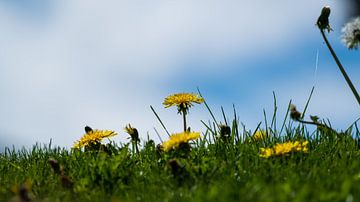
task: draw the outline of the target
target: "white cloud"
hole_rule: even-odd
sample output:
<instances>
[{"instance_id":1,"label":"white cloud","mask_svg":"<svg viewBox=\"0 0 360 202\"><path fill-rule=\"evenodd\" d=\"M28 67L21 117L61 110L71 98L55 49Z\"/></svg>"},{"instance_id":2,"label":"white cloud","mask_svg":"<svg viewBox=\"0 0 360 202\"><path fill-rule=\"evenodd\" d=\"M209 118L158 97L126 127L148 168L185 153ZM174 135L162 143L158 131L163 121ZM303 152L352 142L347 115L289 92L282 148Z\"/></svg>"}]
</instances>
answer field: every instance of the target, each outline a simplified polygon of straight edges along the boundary
<instances>
[{"instance_id":1,"label":"white cloud","mask_svg":"<svg viewBox=\"0 0 360 202\"><path fill-rule=\"evenodd\" d=\"M101 2L93 0L67 0L55 2L42 9L50 9L43 14L46 19L30 18L10 10L7 4L0 4L0 25L2 29L0 36L0 92L2 99L0 103L0 127L14 135L11 138L14 143L30 145L35 141L47 142L49 138L53 138L56 144L68 146L83 133L82 127L87 124L100 128L121 130L126 123L130 122L139 127L143 133L152 129L156 121L148 106L153 103L160 110L162 99L165 95L162 78L175 77L177 71L183 71L187 67L179 67L179 63L191 57L201 60L224 61L233 56L256 58L262 55L285 50L295 41L302 42L308 34L307 30L311 30L321 8L327 1L316 2L308 0L295 5L286 1L269 2L257 1L172 1L168 2L154 1L113 1ZM330 2L334 8L333 13L340 15L342 7L339 3ZM170 127L175 128L177 119L165 115Z\"/></svg>"}]
</instances>

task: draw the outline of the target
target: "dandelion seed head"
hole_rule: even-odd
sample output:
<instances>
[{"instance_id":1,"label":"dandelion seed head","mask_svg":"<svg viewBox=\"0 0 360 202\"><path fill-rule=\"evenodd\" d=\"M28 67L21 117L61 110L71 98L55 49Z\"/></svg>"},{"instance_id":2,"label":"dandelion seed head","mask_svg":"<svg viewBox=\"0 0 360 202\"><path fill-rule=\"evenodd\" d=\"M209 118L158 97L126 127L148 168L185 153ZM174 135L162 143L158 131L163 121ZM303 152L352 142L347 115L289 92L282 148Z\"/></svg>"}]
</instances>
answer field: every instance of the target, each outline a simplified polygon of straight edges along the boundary
<instances>
[{"instance_id":1,"label":"dandelion seed head","mask_svg":"<svg viewBox=\"0 0 360 202\"><path fill-rule=\"evenodd\" d=\"M360 41L360 17L357 17L347 22L342 29L342 41L348 48L349 49L356 49L359 47Z\"/></svg>"}]
</instances>

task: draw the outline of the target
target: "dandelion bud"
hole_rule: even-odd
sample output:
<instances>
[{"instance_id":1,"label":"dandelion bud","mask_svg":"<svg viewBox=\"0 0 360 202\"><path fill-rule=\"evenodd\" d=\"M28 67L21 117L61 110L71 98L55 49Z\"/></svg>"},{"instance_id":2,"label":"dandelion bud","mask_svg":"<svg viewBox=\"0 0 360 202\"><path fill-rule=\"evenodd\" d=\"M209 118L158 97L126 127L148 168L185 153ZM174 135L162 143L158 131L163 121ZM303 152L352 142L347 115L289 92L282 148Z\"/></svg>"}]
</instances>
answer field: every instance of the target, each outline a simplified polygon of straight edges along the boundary
<instances>
[{"instance_id":1,"label":"dandelion bud","mask_svg":"<svg viewBox=\"0 0 360 202\"><path fill-rule=\"evenodd\" d=\"M229 126L225 125L220 125L220 134L223 136L229 136L231 133L231 128Z\"/></svg>"},{"instance_id":2,"label":"dandelion bud","mask_svg":"<svg viewBox=\"0 0 360 202\"><path fill-rule=\"evenodd\" d=\"M319 117L317 116L311 116L310 114L310 119L315 123L319 123L318 119L319 121Z\"/></svg>"},{"instance_id":3,"label":"dandelion bud","mask_svg":"<svg viewBox=\"0 0 360 202\"><path fill-rule=\"evenodd\" d=\"M330 14L331 10L329 6L324 6L326 7L322 7L324 8L322 9L320 17L323 18L327 18L327 20Z\"/></svg>"},{"instance_id":4,"label":"dandelion bud","mask_svg":"<svg viewBox=\"0 0 360 202\"><path fill-rule=\"evenodd\" d=\"M298 121L296 120L300 120L301 116L301 113L297 111L296 106L292 104L290 106L290 116L292 119Z\"/></svg>"},{"instance_id":5,"label":"dandelion bud","mask_svg":"<svg viewBox=\"0 0 360 202\"><path fill-rule=\"evenodd\" d=\"M61 174L60 164L59 164L57 160L51 158L51 159L48 160L48 162L52 168L55 174Z\"/></svg>"},{"instance_id":6,"label":"dandelion bud","mask_svg":"<svg viewBox=\"0 0 360 202\"><path fill-rule=\"evenodd\" d=\"M20 198L22 202L30 202L31 200L29 195L29 191L27 187L23 185L19 187L18 193Z\"/></svg>"},{"instance_id":7,"label":"dandelion bud","mask_svg":"<svg viewBox=\"0 0 360 202\"><path fill-rule=\"evenodd\" d=\"M158 156L160 158L164 151L164 147L160 144L157 144L155 149L156 149L157 158Z\"/></svg>"},{"instance_id":8,"label":"dandelion bud","mask_svg":"<svg viewBox=\"0 0 360 202\"><path fill-rule=\"evenodd\" d=\"M125 130L125 132L129 134L131 138L132 141L135 142L140 142L139 135L137 129L133 127L129 124L124 128Z\"/></svg>"},{"instance_id":9,"label":"dandelion bud","mask_svg":"<svg viewBox=\"0 0 360 202\"><path fill-rule=\"evenodd\" d=\"M222 125L218 126L220 127L220 137L223 141L227 141L230 136L231 132L231 128L229 126L225 125L220 124Z\"/></svg>"},{"instance_id":10,"label":"dandelion bud","mask_svg":"<svg viewBox=\"0 0 360 202\"><path fill-rule=\"evenodd\" d=\"M322 30L327 29L329 33L332 30L329 24L329 18L331 10L329 6L324 6L322 10L320 15L317 21L317 23L316 23L319 28L320 29Z\"/></svg>"},{"instance_id":11,"label":"dandelion bud","mask_svg":"<svg viewBox=\"0 0 360 202\"><path fill-rule=\"evenodd\" d=\"M85 126L85 132L88 133L92 132L93 131L91 127L87 126Z\"/></svg>"}]
</instances>

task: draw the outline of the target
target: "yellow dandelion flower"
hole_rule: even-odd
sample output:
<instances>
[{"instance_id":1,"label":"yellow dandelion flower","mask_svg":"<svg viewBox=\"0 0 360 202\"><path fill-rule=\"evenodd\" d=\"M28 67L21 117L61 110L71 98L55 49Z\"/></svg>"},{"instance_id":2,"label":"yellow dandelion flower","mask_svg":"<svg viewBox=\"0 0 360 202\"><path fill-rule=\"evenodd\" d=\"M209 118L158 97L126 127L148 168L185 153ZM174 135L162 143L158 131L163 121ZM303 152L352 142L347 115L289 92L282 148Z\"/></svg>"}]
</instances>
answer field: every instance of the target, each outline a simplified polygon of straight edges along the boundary
<instances>
[{"instance_id":1,"label":"yellow dandelion flower","mask_svg":"<svg viewBox=\"0 0 360 202\"><path fill-rule=\"evenodd\" d=\"M200 138L200 132L183 132L181 133L176 133L171 135L169 140L166 141L162 143L163 149L164 151L168 151L174 148L180 147L178 146L183 143L187 143L192 140L194 140L198 138Z\"/></svg>"},{"instance_id":2,"label":"yellow dandelion flower","mask_svg":"<svg viewBox=\"0 0 360 202\"><path fill-rule=\"evenodd\" d=\"M197 94L189 93L177 93L179 94L174 94L167 97L165 99L163 103L163 104L165 107L166 108L173 106L177 106L179 112L186 112L192 105L193 107L193 103L201 104L204 100L203 98L198 96Z\"/></svg>"},{"instance_id":3,"label":"yellow dandelion flower","mask_svg":"<svg viewBox=\"0 0 360 202\"><path fill-rule=\"evenodd\" d=\"M264 158L268 158L270 157L274 154L274 150L271 148L260 148L260 152L259 156Z\"/></svg>"},{"instance_id":4,"label":"yellow dandelion flower","mask_svg":"<svg viewBox=\"0 0 360 202\"><path fill-rule=\"evenodd\" d=\"M293 143L289 142L287 142L280 144L276 144L274 148L275 151L275 155L280 155L289 153L295 148Z\"/></svg>"},{"instance_id":5,"label":"yellow dandelion flower","mask_svg":"<svg viewBox=\"0 0 360 202\"><path fill-rule=\"evenodd\" d=\"M136 128L132 127L129 123L124 129L126 133L128 133L130 136L132 141L138 142L140 141L139 138L138 132Z\"/></svg>"},{"instance_id":6,"label":"yellow dandelion flower","mask_svg":"<svg viewBox=\"0 0 360 202\"><path fill-rule=\"evenodd\" d=\"M109 130L93 130L88 128L87 132L83 135L83 137L74 144L73 148L77 148L79 149L90 144L90 143L101 142L101 140L105 138L110 137L117 135L117 133L113 131Z\"/></svg>"},{"instance_id":7,"label":"yellow dandelion flower","mask_svg":"<svg viewBox=\"0 0 360 202\"><path fill-rule=\"evenodd\" d=\"M289 142L279 143L274 146L270 148L260 148L260 152L259 156L264 158L268 158L272 156L277 156L289 154L293 152L299 152L308 153L308 149L307 144L308 146L308 141L302 141L304 142L296 141L295 142L287 141Z\"/></svg>"},{"instance_id":8,"label":"yellow dandelion flower","mask_svg":"<svg viewBox=\"0 0 360 202\"><path fill-rule=\"evenodd\" d=\"M250 138L254 141L260 141L266 139L268 136L267 132L263 130L257 130L256 133Z\"/></svg>"},{"instance_id":9,"label":"yellow dandelion flower","mask_svg":"<svg viewBox=\"0 0 360 202\"><path fill-rule=\"evenodd\" d=\"M307 141L305 141L301 143L302 151L302 152L307 153L308 153L308 143L310 142Z\"/></svg>"}]
</instances>

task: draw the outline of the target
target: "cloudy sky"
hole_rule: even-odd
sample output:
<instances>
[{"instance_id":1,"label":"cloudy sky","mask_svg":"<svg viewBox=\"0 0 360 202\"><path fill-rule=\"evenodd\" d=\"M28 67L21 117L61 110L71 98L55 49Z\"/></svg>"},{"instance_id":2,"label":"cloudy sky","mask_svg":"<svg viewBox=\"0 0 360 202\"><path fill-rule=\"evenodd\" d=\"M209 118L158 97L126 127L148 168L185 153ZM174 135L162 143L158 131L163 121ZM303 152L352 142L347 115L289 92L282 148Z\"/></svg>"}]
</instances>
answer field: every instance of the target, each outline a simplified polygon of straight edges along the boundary
<instances>
[{"instance_id":1,"label":"cloudy sky","mask_svg":"<svg viewBox=\"0 0 360 202\"><path fill-rule=\"evenodd\" d=\"M181 118L174 109L163 109L162 102L167 95L179 92L196 92L198 87L219 120L222 105L231 119L232 104L235 104L240 120L250 129L254 130L257 124L263 120L263 108L271 115L273 99L272 92L276 93L279 110L279 120L283 117L290 98L302 111L313 84L315 89L308 112L330 120L336 129L345 129L360 116L359 106L347 86L324 44L315 22L323 6L330 5L332 9L330 20L334 31L328 36L355 85L360 91L359 51L350 51L340 42L342 25L346 22L347 5L340 1L319 1L305 0L294 3L284 0L271 1L199 0L166 1L68 0L55 1L41 0L13 0L0 2L0 151L6 146L29 147L36 142L47 143L51 139L55 145L69 147L83 135L85 124L98 129L110 129L120 132L115 141L126 142L123 126L129 123L138 128L142 139L146 139L148 135L158 141L154 127L162 134L166 134L149 108L152 104L171 132L178 132L182 129ZM208 121L211 117L204 106L195 106L190 110L189 122L193 130L206 131L200 120Z\"/></svg>"}]
</instances>

